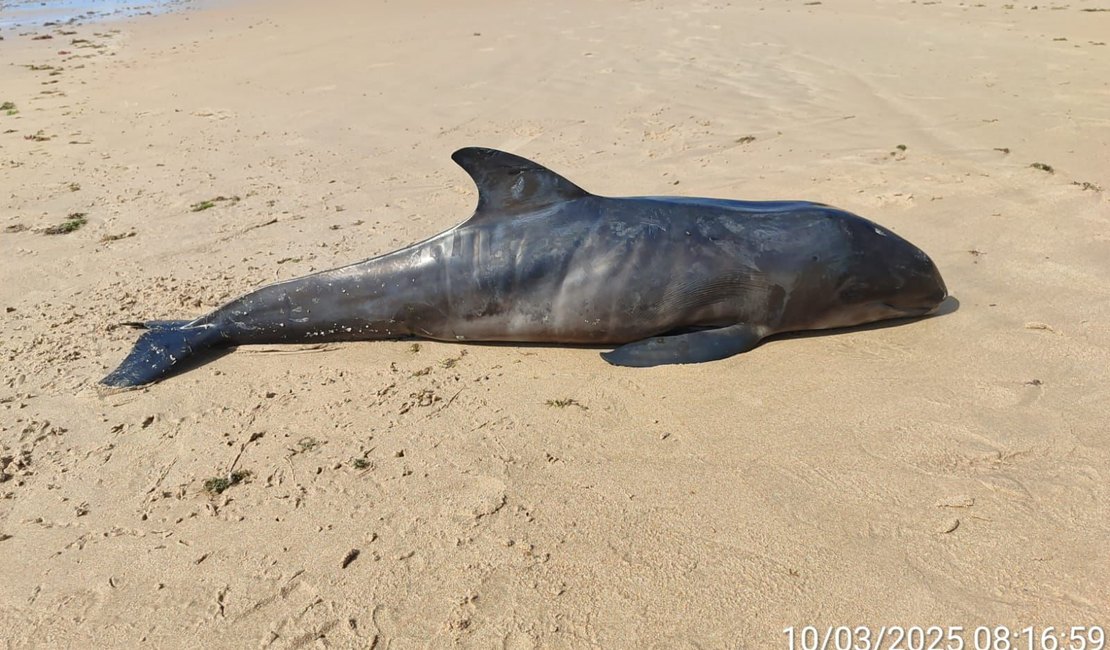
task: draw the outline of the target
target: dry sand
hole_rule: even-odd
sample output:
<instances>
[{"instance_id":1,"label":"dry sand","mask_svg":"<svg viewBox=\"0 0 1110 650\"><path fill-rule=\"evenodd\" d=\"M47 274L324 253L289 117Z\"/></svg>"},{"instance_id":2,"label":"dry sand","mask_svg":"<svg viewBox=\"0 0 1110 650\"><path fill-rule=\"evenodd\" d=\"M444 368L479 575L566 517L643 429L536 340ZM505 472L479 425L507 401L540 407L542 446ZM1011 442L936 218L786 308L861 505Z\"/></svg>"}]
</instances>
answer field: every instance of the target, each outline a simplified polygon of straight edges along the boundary
<instances>
[{"instance_id":1,"label":"dry sand","mask_svg":"<svg viewBox=\"0 0 1110 650\"><path fill-rule=\"evenodd\" d=\"M19 112L0 116L0 446L0 637L6 647L478 647L786 648L786 625L1086 625L1110 623L1110 52L1106 3L804 2L525 1L292 3L281 0L72 28L2 32L0 92ZM812 199L854 210L893 228L934 256L961 307L948 315L896 327L773 341L745 355L706 365L637 370L608 367L593 350L396 343L244 348L145 390L100 396L94 383L124 357L136 335L119 321L196 316L257 285L374 256L440 231L468 217L476 192L448 154L475 143L531 156L597 193ZM251 475L216 498L204 492L205 481L237 470ZM88 224L64 236L37 231L85 212ZM210 210L190 206L223 196Z\"/></svg>"}]
</instances>

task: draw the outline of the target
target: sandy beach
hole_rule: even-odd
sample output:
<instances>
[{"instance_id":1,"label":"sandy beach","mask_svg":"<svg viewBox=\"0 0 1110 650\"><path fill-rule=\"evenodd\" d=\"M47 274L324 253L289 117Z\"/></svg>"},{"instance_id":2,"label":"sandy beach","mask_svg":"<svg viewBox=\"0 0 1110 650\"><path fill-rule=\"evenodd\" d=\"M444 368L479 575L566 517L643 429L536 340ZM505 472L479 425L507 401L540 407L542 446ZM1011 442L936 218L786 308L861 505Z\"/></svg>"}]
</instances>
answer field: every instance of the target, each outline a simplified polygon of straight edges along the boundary
<instances>
[{"instance_id":1,"label":"sandy beach","mask_svg":"<svg viewBox=\"0 0 1110 650\"><path fill-rule=\"evenodd\" d=\"M0 579L0 646L8 648L173 647L508 648L787 648L787 626L915 626L1110 626L1110 5L1091 0L1057 4L888 1L567 1L259 2L250 0L120 21L0 29ZM396 342L245 347L147 388L108 395L96 383L126 355L138 334L122 322L198 316L257 286L361 260L431 236L469 217L477 194L450 152L475 144L535 158L596 194L812 200L843 207L889 227L933 256L960 308L933 319L822 336L782 337L724 362L639 370L609 366L591 349Z\"/></svg>"}]
</instances>

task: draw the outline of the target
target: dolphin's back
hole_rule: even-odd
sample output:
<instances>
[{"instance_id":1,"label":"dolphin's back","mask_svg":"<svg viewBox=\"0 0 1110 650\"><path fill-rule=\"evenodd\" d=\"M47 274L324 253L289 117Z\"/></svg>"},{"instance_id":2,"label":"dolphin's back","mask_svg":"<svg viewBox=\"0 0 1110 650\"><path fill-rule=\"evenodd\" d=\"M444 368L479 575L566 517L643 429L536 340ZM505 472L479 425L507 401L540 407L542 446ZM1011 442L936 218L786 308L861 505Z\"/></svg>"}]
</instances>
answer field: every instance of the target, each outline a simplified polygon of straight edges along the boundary
<instances>
[{"instance_id":1,"label":"dolphin's back","mask_svg":"<svg viewBox=\"0 0 1110 650\"><path fill-rule=\"evenodd\" d=\"M721 209L752 214L769 214L789 212L801 212L817 209L834 209L824 204L806 201L781 200L771 201L752 201L710 198L665 196L645 196L643 197L629 197L630 200L640 200L671 204L678 206L705 207Z\"/></svg>"}]
</instances>

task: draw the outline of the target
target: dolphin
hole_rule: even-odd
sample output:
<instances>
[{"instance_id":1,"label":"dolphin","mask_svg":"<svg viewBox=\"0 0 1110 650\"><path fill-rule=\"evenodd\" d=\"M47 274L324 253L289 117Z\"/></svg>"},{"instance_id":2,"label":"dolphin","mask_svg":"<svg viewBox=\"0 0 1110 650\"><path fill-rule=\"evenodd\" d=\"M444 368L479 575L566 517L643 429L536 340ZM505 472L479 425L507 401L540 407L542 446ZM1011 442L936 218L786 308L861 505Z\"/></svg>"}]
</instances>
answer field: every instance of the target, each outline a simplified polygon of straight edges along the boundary
<instances>
[{"instance_id":1,"label":"dolphin","mask_svg":"<svg viewBox=\"0 0 1110 650\"><path fill-rule=\"evenodd\" d=\"M533 161L497 150L471 147L457 150L452 157L476 183L479 198L473 215L460 225L408 247L350 265L264 286L192 321L149 321L128 357L101 382L112 387L136 387L164 378L183 362L212 347L227 345L350 341L419 337L441 341L516 342L618 346L600 356L613 365L642 367L713 361L748 351L765 338L778 333L846 327L888 319L923 316L932 313L947 296L947 288L930 256L888 229L859 216L823 204L800 201L752 201L675 197L612 198L594 195Z\"/></svg>"}]
</instances>

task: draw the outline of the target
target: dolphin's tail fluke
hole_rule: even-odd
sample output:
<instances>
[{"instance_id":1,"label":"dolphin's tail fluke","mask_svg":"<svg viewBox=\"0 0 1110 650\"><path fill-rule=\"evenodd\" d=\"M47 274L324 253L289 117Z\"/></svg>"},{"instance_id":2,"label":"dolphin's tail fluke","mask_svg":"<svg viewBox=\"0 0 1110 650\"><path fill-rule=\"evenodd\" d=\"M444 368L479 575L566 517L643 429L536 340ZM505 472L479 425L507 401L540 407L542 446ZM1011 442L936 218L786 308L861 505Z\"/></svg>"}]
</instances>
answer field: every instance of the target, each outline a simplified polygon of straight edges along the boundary
<instances>
[{"instance_id":1,"label":"dolphin's tail fluke","mask_svg":"<svg viewBox=\"0 0 1110 650\"><path fill-rule=\"evenodd\" d=\"M152 321L141 325L148 330L142 334L125 360L111 373L102 379L100 383L112 387L135 387L153 382L168 374L178 365L204 350L212 347L224 339L220 329L212 324L190 326L188 321Z\"/></svg>"}]
</instances>

